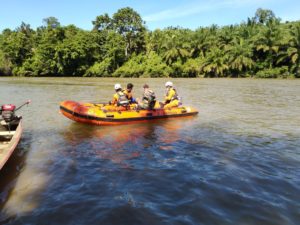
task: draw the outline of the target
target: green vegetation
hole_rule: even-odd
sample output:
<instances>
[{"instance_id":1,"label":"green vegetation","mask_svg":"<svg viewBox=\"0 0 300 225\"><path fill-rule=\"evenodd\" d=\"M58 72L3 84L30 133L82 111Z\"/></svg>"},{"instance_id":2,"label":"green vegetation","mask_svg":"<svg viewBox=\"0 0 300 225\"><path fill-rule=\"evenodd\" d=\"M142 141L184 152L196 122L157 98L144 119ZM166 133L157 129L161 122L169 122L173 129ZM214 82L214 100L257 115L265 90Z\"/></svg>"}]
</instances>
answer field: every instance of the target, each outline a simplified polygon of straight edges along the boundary
<instances>
[{"instance_id":1,"label":"green vegetation","mask_svg":"<svg viewBox=\"0 0 300 225\"><path fill-rule=\"evenodd\" d=\"M219 27L215 25L208 27L203 27L193 30L176 27L170 27L162 30L158 29L151 31L147 30L144 22L138 13L130 8L122 8L110 17L106 14L98 16L92 22L94 28L90 31L85 31L73 25L61 26L57 18L50 17L43 20L44 25L35 30L31 29L29 24L22 23L16 30L4 29L0 35L0 76L66 76L123 77L244 77L275 78L300 77L300 21L282 23L271 10L258 9L253 17L238 25Z\"/></svg>"}]
</instances>

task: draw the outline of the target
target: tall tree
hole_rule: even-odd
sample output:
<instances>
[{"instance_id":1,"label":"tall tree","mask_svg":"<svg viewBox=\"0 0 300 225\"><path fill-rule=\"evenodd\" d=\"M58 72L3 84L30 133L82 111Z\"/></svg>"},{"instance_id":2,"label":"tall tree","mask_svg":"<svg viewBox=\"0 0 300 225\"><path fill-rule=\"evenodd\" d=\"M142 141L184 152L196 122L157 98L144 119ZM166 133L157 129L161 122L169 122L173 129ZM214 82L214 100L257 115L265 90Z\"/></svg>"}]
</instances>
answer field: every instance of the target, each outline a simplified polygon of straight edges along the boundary
<instances>
[{"instance_id":1,"label":"tall tree","mask_svg":"<svg viewBox=\"0 0 300 225\"><path fill-rule=\"evenodd\" d=\"M130 7L126 7L119 10L114 14L112 19L113 21L113 26L116 31L123 36L124 40L125 40L126 46L124 51L126 57L130 56L133 52L140 53L140 52L145 50L145 32L146 30L144 26L144 22L139 14L131 8Z\"/></svg>"},{"instance_id":2,"label":"tall tree","mask_svg":"<svg viewBox=\"0 0 300 225\"><path fill-rule=\"evenodd\" d=\"M184 63L191 53L191 48L190 43L184 40L184 36L187 35L187 32L183 30L182 31L177 28L173 29L174 28L169 28L165 36L165 41L162 47L164 49L163 58L167 64L168 65L169 65L179 60L183 63Z\"/></svg>"},{"instance_id":3,"label":"tall tree","mask_svg":"<svg viewBox=\"0 0 300 225\"><path fill-rule=\"evenodd\" d=\"M55 28L60 27L60 23L57 18L53 17L46 17L48 18L44 18L43 21L44 25L49 29L50 28Z\"/></svg>"},{"instance_id":4,"label":"tall tree","mask_svg":"<svg viewBox=\"0 0 300 225\"><path fill-rule=\"evenodd\" d=\"M227 53L229 57L229 65L232 70L236 72L235 74L241 74L242 77L245 71L246 72L254 66L254 62L252 59L253 54L252 50L252 46L246 41L242 38L236 38L227 49Z\"/></svg>"},{"instance_id":5,"label":"tall tree","mask_svg":"<svg viewBox=\"0 0 300 225\"><path fill-rule=\"evenodd\" d=\"M280 56L277 62L278 63L280 63L284 61L290 61L291 63L291 70L295 75L296 77L300 77L300 25L299 21L296 25L291 27L290 30L290 37L289 44L286 50L280 53Z\"/></svg>"},{"instance_id":6,"label":"tall tree","mask_svg":"<svg viewBox=\"0 0 300 225\"><path fill-rule=\"evenodd\" d=\"M210 34L209 29L205 28L201 28L196 30L191 38L191 44L192 49L191 53L194 58L201 57L205 57L207 52L209 48L212 44L212 39Z\"/></svg>"},{"instance_id":7,"label":"tall tree","mask_svg":"<svg viewBox=\"0 0 300 225\"><path fill-rule=\"evenodd\" d=\"M1 46L2 44L2 50L6 59L10 61L14 66L21 66L25 59L31 56L34 43L34 32L30 27L30 25L26 24L23 21L20 27L19 27L14 31L9 31L4 32L3 40Z\"/></svg>"},{"instance_id":8,"label":"tall tree","mask_svg":"<svg viewBox=\"0 0 300 225\"><path fill-rule=\"evenodd\" d=\"M252 20L257 23L266 25L269 21L276 19L274 12L271 10L266 9L258 8L255 14L255 15Z\"/></svg>"},{"instance_id":9,"label":"tall tree","mask_svg":"<svg viewBox=\"0 0 300 225\"><path fill-rule=\"evenodd\" d=\"M93 27L94 25L93 30L96 31L103 31L108 30L112 28L112 20L106 12L104 15L97 16L95 20L96 21L92 21Z\"/></svg>"},{"instance_id":10,"label":"tall tree","mask_svg":"<svg viewBox=\"0 0 300 225\"><path fill-rule=\"evenodd\" d=\"M208 53L207 56L203 62L200 66L200 71L205 73L206 74L211 77L223 77L225 72L229 69L228 62L228 55L224 55L224 53L220 48L216 47L212 47Z\"/></svg>"},{"instance_id":11,"label":"tall tree","mask_svg":"<svg viewBox=\"0 0 300 225\"><path fill-rule=\"evenodd\" d=\"M261 32L256 35L254 43L256 46L257 53L258 59L263 61L268 67L268 68L272 68L276 61L277 55L279 51L281 45L282 39L282 32L279 26L279 21L275 20L270 20L265 27L261 27Z\"/></svg>"}]
</instances>

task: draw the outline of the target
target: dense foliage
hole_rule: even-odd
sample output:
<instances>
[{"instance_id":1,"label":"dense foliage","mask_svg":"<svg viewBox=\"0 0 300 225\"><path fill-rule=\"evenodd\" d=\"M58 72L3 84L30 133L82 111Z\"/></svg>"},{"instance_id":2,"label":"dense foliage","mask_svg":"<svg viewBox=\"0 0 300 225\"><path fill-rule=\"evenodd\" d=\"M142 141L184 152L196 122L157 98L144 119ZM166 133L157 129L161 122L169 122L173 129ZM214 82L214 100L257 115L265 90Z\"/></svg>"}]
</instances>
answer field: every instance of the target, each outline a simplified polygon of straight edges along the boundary
<instances>
[{"instance_id":1,"label":"dense foliage","mask_svg":"<svg viewBox=\"0 0 300 225\"><path fill-rule=\"evenodd\" d=\"M138 13L129 7L118 10L112 17L106 14L98 16L92 22L94 28L90 31L85 31L73 25L61 26L56 18L50 17L43 20L44 25L33 31L28 24L22 23L16 30L4 29L0 35L0 75L5 76L63 76L134 77L257 77L263 78L292 77L300 77L300 21L282 23L271 10L258 9L253 17L238 25L219 27L215 25L208 27L203 27L193 30L176 27L170 27L162 30L158 29L151 31L147 30L144 22Z\"/></svg>"}]
</instances>

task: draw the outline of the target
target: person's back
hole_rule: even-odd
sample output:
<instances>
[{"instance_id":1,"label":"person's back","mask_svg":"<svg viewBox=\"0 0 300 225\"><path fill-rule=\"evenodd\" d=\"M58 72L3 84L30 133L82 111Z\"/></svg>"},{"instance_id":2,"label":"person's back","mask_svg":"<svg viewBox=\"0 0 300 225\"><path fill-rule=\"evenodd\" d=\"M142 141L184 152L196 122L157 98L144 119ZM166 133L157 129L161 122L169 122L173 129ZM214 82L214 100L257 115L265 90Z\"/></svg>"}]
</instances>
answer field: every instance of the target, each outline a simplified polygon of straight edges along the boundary
<instances>
[{"instance_id":1,"label":"person's back","mask_svg":"<svg viewBox=\"0 0 300 225\"><path fill-rule=\"evenodd\" d=\"M144 88L143 98L142 96L142 100L143 101L139 102L139 106L143 109L153 109L156 101L156 97L154 91L153 91L148 87L150 86L146 84L142 87Z\"/></svg>"},{"instance_id":2,"label":"person's back","mask_svg":"<svg viewBox=\"0 0 300 225\"><path fill-rule=\"evenodd\" d=\"M119 90L114 96L114 100L115 98L117 99L116 104L117 106L121 106L125 107L129 105L129 101L125 93L121 90Z\"/></svg>"},{"instance_id":3,"label":"person's back","mask_svg":"<svg viewBox=\"0 0 300 225\"><path fill-rule=\"evenodd\" d=\"M124 111L122 110L127 110L129 103L128 99L127 98L122 89L120 84L115 84L114 88L115 88L116 93L113 96L113 100L109 102L109 105L105 106L104 109L110 111L119 110Z\"/></svg>"}]
</instances>

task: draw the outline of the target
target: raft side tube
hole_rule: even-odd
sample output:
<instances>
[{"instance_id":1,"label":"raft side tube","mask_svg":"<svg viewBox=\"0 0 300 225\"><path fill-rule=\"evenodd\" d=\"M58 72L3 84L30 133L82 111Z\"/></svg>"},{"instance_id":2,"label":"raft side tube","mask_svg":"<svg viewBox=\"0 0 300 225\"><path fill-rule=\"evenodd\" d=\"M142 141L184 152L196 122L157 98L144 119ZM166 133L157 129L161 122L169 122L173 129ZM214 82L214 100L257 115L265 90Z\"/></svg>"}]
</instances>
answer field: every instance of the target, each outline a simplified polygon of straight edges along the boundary
<instances>
[{"instance_id":1,"label":"raft side tube","mask_svg":"<svg viewBox=\"0 0 300 225\"><path fill-rule=\"evenodd\" d=\"M197 110L191 107L177 107L169 109L138 110L118 111L106 111L102 110L100 105L89 103L81 103L73 101L65 101L60 104L60 110L63 115L72 120L77 122L93 124L98 125L114 125L134 123L141 122L146 122L150 120L163 119L181 117L194 116L198 114Z\"/></svg>"}]
</instances>

